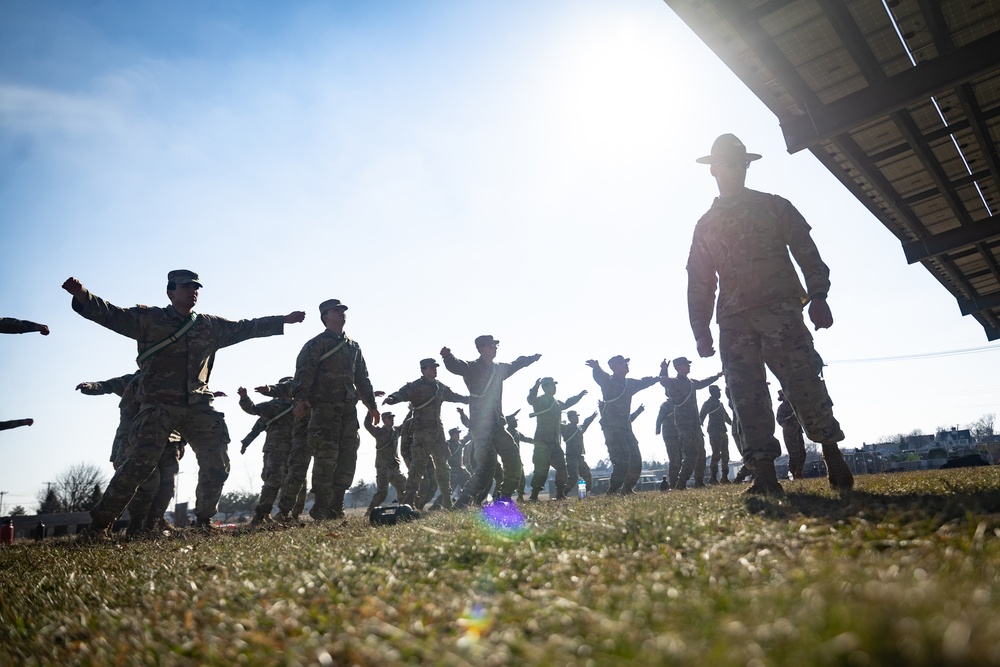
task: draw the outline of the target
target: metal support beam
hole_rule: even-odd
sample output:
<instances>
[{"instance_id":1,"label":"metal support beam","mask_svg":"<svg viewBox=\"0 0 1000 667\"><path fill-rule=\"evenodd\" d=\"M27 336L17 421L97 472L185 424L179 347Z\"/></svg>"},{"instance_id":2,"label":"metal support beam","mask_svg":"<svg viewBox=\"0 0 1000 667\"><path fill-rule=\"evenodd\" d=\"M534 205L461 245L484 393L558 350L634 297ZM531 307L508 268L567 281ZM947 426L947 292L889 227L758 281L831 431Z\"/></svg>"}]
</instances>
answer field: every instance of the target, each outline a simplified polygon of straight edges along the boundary
<instances>
[{"instance_id":1,"label":"metal support beam","mask_svg":"<svg viewBox=\"0 0 1000 667\"><path fill-rule=\"evenodd\" d=\"M988 311L994 308L1000 308L1000 292L996 292L983 296L977 296L970 299L959 299L958 302L963 316L977 313L981 311Z\"/></svg>"},{"instance_id":2,"label":"metal support beam","mask_svg":"<svg viewBox=\"0 0 1000 667\"><path fill-rule=\"evenodd\" d=\"M1000 31L909 69L884 81L822 106L807 108L807 114L784 120L781 124L788 151L794 153L919 101L925 100L937 93L957 86L1000 66Z\"/></svg>"},{"instance_id":3,"label":"metal support beam","mask_svg":"<svg viewBox=\"0 0 1000 667\"><path fill-rule=\"evenodd\" d=\"M945 254L959 249L1000 238L1000 216L995 216L976 223L958 227L951 230L921 239L903 243L902 248L908 264L912 264Z\"/></svg>"}]
</instances>

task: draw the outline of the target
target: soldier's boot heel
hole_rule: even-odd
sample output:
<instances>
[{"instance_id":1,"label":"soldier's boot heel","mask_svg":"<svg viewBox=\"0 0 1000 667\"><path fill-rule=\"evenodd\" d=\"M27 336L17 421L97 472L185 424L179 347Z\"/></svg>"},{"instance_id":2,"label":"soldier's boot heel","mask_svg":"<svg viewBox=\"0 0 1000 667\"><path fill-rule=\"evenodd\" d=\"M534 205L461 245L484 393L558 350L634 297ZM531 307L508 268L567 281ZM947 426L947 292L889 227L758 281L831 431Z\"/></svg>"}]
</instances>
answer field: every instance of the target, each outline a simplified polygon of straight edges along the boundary
<instances>
[{"instance_id":1,"label":"soldier's boot heel","mask_svg":"<svg viewBox=\"0 0 1000 667\"><path fill-rule=\"evenodd\" d=\"M849 494L853 488L854 484L854 477L839 448L836 443L822 444L823 457L827 467L829 484L832 489L842 494Z\"/></svg>"},{"instance_id":2,"label":"soldier's boot heel","mask_svg":"<svg viewBox=\"0 0 1000 667\"><path fill-rule=\"evenodd\" d=\"M778 481L773 461L761 460L755 462L753 482L743 493L754 495L775 496L779 497L785 495L783 489Z\"/></svg>"},{"instance_id":3,"label":"soldier's boot heel","mask_svg":"<svg viewBox=\"0 0 1000 667\"><path fill-rule=\"evenodd\" d=\"M336 519L340 519L344 518L344 502L346 491L345 489L335 488L331 494L329 518Z\"/></svg>"}]
</instances>

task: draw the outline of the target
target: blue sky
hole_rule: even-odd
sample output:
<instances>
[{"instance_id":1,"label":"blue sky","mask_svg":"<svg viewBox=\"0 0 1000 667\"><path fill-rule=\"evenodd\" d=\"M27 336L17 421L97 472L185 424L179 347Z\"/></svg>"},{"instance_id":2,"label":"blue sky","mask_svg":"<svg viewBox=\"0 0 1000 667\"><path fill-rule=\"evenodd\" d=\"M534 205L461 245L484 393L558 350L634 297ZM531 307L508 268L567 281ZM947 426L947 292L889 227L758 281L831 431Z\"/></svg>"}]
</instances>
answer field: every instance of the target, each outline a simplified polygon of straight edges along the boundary
<instances>
[{"instance_id":1,"label":"blue sky","mask_svg":"<svg viewBox=\"0 0 1000 667\"><path fill-rule=\"evenodd\" d=\"M135 344L72 313L60 283L71 275L116 305L163 305L166 272L190 267L203 276L200 310L235 319L306 310L306 322L286 328L286 336L249 342L220 352L212 380L235 442L253 425L236 405L236 392L292 373L296 353L320 328L316 306L331 296L350 304L347 332L363 346L376 386L390 392L418 375L417 361L449 345L462 359L474 357L473 337L489 332L501 339L500 361L540 351L542 360L509 380L504 396L509 412L520 407L534 378L555 375L563 397L588 388L582 410L596 407L596 388L583 361L621 353L632 358L633 376L655 373L661 358L695 354L686 315L684 267L693 224L717 194L706 168L693 163L721 132L734 132L765 159L753 164L747 185L784 195L802 211L832 272L835 328L816 334L836 408L851 446L893 433L965 424L997 409L1000 385L980 369L995 361L995 350L905 362L838 362L986 347L982 329L921 266L906 266L897 241L806 152L788 156L775 119L661 1L647 0L553 2L95 3L0 3L0 189L2 314L47 323L53 335L5 336L0 343L3 419L34 417L36 425L0 434L5 460L0 476L6 504L33 506L36 490L73 462L106 463L117 418L116 397L81 397L74 385L124 374L134 368ZM654 387L638 397L650 410L636 424L644 459L665 459L662 443L651 431L662 391ZM234 450L230 488L259 489L259 443L243 458ZM364 433L357 477L374 479L372 442ZM182 463L181 500L194 490L194 457ZM586 441L591 464L607 455L596 427ZM695 361L692 376L707 377L720 369L717 358ZM442 370L441 380L462 391L461 380ZM446 408L446 426L458 423Z\"/></svg>"}]
</instances>

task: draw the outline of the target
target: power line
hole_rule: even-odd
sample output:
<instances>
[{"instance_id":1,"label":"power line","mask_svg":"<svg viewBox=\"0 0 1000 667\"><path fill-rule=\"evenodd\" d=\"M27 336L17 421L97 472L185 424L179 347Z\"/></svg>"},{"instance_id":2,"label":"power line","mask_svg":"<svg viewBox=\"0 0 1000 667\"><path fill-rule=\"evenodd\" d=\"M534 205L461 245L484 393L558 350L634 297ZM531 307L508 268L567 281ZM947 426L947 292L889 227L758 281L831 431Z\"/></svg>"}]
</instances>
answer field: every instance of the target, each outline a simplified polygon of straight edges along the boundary
<instances>
[{"instance_id":1,"label":"power line","mask_svg":"<svg viewBox=\"0 0 1000 667\"><path fill-rule=\"evenodd\" d=\"M890 356L865 358L845 359L827 361L826 365L858 363L866 363L900 361L927 359L955 356L1000 350L1000 346L993 345L978 347L935 352L912 354L908 355Z\"/></svg>"}]
</instances>

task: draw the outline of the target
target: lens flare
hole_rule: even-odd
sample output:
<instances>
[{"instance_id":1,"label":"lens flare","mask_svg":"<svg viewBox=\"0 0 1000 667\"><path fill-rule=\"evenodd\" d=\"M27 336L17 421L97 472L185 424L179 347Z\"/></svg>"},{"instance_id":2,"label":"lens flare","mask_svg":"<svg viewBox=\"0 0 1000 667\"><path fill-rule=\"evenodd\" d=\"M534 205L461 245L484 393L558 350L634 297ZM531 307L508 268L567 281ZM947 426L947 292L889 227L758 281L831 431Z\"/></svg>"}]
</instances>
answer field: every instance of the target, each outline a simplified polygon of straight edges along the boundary
<instances>
[{"instance_id":1,"label":"lens flare","mask_svg":"<svg viewBox=\"0 0 1000 667\"><path fill-rule=\"evenodd\" d=\"M502 499L490 503L481 508L480 519L482 526L491 532L510 537L521 537L527 533L527 525L524 515L513 501Z\"/></svg>"}]
</instances>

